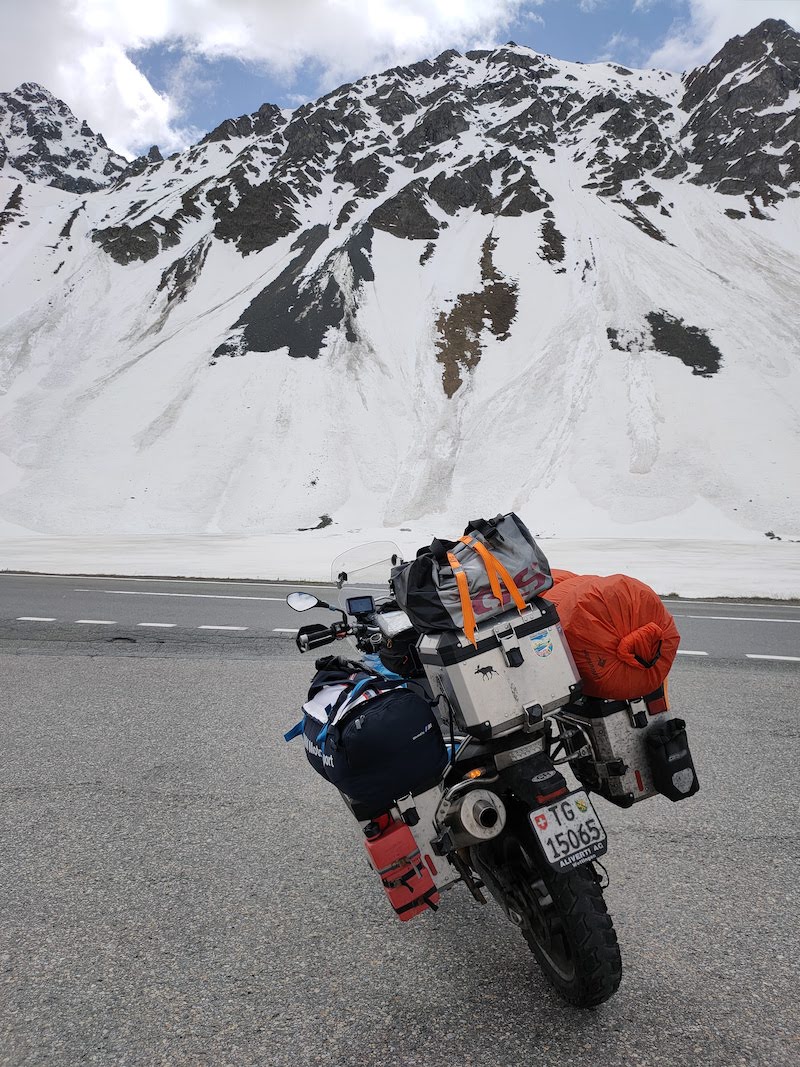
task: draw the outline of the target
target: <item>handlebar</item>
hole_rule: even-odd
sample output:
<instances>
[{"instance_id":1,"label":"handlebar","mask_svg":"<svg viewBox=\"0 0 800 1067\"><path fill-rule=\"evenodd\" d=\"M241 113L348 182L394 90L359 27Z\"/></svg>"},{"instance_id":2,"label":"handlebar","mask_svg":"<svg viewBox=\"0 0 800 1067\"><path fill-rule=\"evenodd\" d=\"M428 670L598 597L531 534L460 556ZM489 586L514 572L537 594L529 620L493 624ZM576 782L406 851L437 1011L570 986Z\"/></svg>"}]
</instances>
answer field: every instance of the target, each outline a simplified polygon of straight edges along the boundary
<instances>
[{"instance_id":1,"label":"handlebar","mask_svg":"<svg viewBox=\"0 0 800 1067\"><path fill-rule=\"evenodd\" d=\"M297 633L296 644L301 653L326 645L350 635L355 636L360 648L362 641L370 640L370 651L375 649L374 636L380 637L380 633L377 628L365 623L358 623L354 625L344 622L336 622L327 627L320 624L312 624L301 628Z\"/></svg>"}]
</instances>

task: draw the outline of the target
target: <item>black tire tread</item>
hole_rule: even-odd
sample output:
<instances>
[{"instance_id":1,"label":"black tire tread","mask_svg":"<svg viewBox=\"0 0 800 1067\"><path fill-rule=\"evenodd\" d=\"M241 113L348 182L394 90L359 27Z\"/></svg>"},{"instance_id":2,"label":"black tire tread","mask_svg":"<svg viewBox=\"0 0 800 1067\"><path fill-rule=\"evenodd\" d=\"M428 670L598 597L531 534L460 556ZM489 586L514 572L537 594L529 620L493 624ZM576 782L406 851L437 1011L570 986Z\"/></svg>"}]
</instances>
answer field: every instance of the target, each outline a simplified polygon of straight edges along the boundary
<instances>
[{"instance_id":1,"label":"black tire tread","mask_svg":"<svg viewBox=\"0 0 800 1067\"><path fill-rule=\"evenodd\" d=\"M561 996L572 1005L585 1008L595 1007L609 999L620 985L622 970L620 951L612 920L608 913L601 887L591 871L584 868L566 874L551 871L543 876L572 948L575 971L575 977L568 981L552 969L532 934L525 932L525 936L545 975Z\"/></svg>"}]
</instances>

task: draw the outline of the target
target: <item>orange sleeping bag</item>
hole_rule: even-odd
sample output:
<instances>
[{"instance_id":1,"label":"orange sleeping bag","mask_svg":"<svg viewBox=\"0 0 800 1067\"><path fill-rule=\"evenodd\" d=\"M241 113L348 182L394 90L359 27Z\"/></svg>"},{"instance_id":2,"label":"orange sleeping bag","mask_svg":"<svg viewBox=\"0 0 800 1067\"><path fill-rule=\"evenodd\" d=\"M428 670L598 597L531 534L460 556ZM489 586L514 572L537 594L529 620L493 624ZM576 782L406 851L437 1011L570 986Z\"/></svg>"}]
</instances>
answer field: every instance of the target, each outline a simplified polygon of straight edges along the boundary
<instances>
[{"instance_id":1,"label":"orange sleeping bag","mask_svg":"<svg viewBox=\"0 0 800 1067\"><path fill-rule=\"evenodd\" d=\"M554 586L564 581L577 577L578 575L570 571L550 568Z\"/></svg>"},{"instance_id":2,"label":"orange sleeping bag","mask_svg":"<svg viewBox=\"0 0 800 1067\"><path fill-rule=\"evenodd\" d=\"M635 699L655 691L664 681L676 657L680 637L672 617L654 591L642 582L625 575L617 574L607 577L579 576L561 581L545 594L547 599L555 604L568 642L584 685L585 695L609 699Z\"/></svg>"}]
</instances>

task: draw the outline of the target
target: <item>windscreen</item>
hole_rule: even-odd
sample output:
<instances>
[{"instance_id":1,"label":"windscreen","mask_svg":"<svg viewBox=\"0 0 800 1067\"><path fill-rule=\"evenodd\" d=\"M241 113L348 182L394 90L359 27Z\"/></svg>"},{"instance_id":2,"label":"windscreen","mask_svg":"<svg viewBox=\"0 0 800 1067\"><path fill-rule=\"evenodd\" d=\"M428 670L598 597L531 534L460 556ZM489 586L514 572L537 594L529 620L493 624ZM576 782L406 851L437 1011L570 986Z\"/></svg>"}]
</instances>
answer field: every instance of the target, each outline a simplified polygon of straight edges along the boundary
<instances>
[{"instance_id":1,"label":"windscreen","mask_svg":"<svg viewBox=\"0 0 800 1067\"><path fill-rule=\"evenodd\" d=\"M346 600L363 595L372 595L377 603L385 600L390 596L389 581L393 565L402 560L400 549L395 543L386 541L377 541L358 546L343 553L335 558L331 567L331 583L339 586L339 602L343 610L346 610Z\"/></svg>"},{"instance_id":2,"label":"windscreen","mask_svg":"<svg viewBox=\"0 0 800 1067\"><path fill-rule=\"evenodd\" d=\"M388 583L393 565L402 559L399 547L393 542L383 541L363 544L336 556L331 566L331 583L338 587L338 603L342 611L347 611L347 600L363 596L372 596L377 605L389 599L391 595ZM369 658L358 649L352 637L346 637L337 648L337 654L367 662Z\"/></svg>"}]
</instances>

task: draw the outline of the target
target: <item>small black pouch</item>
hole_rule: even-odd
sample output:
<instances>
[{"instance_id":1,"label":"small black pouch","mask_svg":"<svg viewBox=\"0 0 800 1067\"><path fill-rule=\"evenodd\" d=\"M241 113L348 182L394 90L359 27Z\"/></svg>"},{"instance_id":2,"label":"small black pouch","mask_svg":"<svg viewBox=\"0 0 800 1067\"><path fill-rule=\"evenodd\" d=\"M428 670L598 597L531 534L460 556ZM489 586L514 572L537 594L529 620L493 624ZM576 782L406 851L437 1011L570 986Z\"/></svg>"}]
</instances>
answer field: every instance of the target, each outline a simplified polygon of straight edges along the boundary
<instances>
[{"instance_id":1,"label":"small black pouch","mask_svg":"<svg viewBox=\"0 0 800 1067\"><path fill-rule=\"evenodd\" d=\"M685 799L695 794L700 789L688 742L685 723L682 719L676 718L651 725L646 735L646 740L649 762L655 785L659 792L673 802Z\"/></svg>"}]
</instances>

